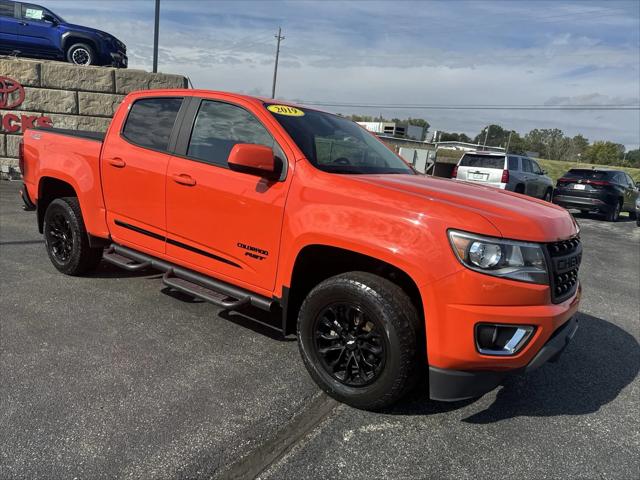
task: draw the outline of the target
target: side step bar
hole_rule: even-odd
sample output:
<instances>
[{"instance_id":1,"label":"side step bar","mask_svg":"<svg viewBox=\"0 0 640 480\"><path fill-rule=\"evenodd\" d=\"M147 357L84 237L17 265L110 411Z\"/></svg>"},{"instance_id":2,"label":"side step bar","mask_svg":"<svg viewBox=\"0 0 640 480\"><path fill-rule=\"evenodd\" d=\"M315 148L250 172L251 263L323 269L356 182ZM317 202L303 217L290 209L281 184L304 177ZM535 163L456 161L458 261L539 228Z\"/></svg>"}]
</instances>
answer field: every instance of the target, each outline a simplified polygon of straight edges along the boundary
<instances>
[{"instance_id":1,"label":"side step bar","mask_svg":"<svg viewBox=\"0 0 640 480\"><path fill-rule=\"evenodd\" d=\"M228 295L222 294L216 291L198 284L189 281L179 277L174 276L174 271L170 268L163 276L162 280L164 284L174 289L209 302L219 307L232 310L248 304L251 300L249 296L245 296L239 299L231 299Z\"/></svg>"},{"instance_id":2,"label":"side step bar","mask_svg":"<svg viewBox=\"0 0 640 480\"><path fill-rule=\"evenodd\" d=\"M129 271L135 271L150 268L164 272L163 283L169 287L212 303L222 308L231 310L247 305L251 305L265 311L271 311L274 306L279 303L275 300L254 293L157 258L117 244L113 244L103 253L103 258L110 263Z\"/></svg>"}]
</instances>

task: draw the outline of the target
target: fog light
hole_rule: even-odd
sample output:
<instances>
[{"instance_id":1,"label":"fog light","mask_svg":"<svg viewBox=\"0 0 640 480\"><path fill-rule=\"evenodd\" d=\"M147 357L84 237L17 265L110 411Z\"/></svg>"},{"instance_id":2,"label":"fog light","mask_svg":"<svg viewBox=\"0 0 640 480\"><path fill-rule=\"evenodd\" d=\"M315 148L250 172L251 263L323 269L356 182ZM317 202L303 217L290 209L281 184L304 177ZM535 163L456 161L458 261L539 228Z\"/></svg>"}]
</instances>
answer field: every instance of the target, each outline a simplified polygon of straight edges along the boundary
<instances>
[{"instance_id":1,"label":"fog light","mask_svg":"<svg viewBox=\"0 0 640 480\"><path fill-rule=\"evenodd\" d=\"M514 355L524 347L534 331L534 327L530 326L516 325L482 324L477 324L475 331L475 338L477 350L482 354L507 356Z\"/></svg>"}]
</instances>

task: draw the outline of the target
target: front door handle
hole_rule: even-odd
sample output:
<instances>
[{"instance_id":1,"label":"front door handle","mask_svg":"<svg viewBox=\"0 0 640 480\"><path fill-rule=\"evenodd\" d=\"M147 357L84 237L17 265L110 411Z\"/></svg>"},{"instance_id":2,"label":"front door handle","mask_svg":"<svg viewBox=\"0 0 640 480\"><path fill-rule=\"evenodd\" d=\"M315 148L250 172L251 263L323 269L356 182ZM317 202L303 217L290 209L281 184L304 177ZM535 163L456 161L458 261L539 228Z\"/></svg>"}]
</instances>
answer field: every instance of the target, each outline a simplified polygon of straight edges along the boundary
<instances>
[{"instance_id":1,"label":"front door handle","mask_svg":"<svg viewBox=\"0 0 640 480\"><path fill-rule=\"evenodd\" d=\"M173 174L172 177L173 179L176 183L188 186L192 186L196 185L196 180L194 179L190 176L186 174Z\"/></svg>"},{"instance_id":2,"label":"front door handle","mask_svg":"<svg viewBox=\"0 0 640 480\"><path fill-rule=\"evenodd\" d=\"M108 163L113 166L117 168L122 168L126 166L126 162L122 159L118 157L116 157L108 159Z\"/></svg>"},{"instance_id":3,"label":"front door handle","mask_svg":"<svg viewBox=\"0 0 640 480\"><path fill-rule=\"evenodd\" d=\"M25 22L19 22L19 25L22 26L28 26L29 24Z\"/></svg>"}]
</instances>

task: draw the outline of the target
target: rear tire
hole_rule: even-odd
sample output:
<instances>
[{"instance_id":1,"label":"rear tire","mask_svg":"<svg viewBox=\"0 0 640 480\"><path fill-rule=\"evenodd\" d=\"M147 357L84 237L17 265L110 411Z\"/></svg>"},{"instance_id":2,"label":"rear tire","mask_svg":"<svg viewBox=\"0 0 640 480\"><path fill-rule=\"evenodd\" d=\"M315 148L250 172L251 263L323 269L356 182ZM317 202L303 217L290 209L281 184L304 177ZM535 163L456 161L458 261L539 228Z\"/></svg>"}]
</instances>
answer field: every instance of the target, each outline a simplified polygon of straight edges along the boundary
<instances>
[{"instance_id":1,"label":"rear tire","mask_svg":"<svg viewBox=\"0 0 640 480\"><path fill-rule=\"evenodd\" d=\"M621 202L617 202L613 208L606 214L606 220L610 222L616 222L618 219L620 214L621 208Z\"/></svg>"},{"instance_id":2,"label":"rear tire","mask_svg":"<svg viewBox=\"0 0 640 480\"><path fill-rule=\"evenodd\" d=\"M78 43L71 46L67 51L66 57L68 62L77 65L81 65L85 66L94 65L96 61L96 55L94 49L89 45L81 43Z\"/></svg>"},{"instance_id":3,"label":"rear tire","mask_svg":"<svg viewBox=\"0 0 640 480\"><path fill-rule=\"evenodd\" d=\"M316 383L330 396L353 407L370 410L379 410L396 402L416 384L418 370L418 347L419 317L413 304L403 289L383 278L366 272L350 272L332 277L322 282L312 290L302 304L298 317L297 330L300 352L309 373Z\"/></svg>"},{"instance_id":4,"label":"rear tire","mask_svg":"<svg viewBox=\"0 0 640 480\"><path fill-rule=\"evenodd\" d=\"M50 259L56 269L65 274L73 276L81 275L94 269L99 263L102 257L103 248L90 248L88 235L83 221L78 199L74 197L65 197L53 200L49 205L45 213L43 229L46 249Z\"/></svg>"}]
</instances>

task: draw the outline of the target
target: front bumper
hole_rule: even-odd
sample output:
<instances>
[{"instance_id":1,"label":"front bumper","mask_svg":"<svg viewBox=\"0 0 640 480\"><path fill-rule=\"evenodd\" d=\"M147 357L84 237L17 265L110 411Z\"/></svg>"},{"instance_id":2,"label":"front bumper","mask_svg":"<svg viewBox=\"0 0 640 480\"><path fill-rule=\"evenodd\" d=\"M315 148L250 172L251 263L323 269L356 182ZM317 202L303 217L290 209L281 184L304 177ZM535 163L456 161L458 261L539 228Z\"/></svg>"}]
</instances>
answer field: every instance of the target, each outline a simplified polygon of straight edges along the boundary
<instances>
[{"instance_id":1,"label":"front bumper","mask_svg":"<svg viewBox=\"0 0 640 480\"><path fill-rule=\"evenodd\" d=\"M502 383L507 377L516 373L526 373L536 369L548 361L555 362L574 336L578 328L578 321L576 317L572 317L555 331L548 340L528 364L523 368L505 371L463 371L447 369L429 366L429 390L431 399L442 401L457 401L479 397L492 390Z\"/></svg>"},{"instance_id":2,"label":"front bumper","mask_svg":"<svg viewBox=\"0 0 640 480\"><path fill-rule=\"evenodd\" d=\"M125 53L120 52L116 52L118 53L110 53L111 65L118 68L127 68L128 66L128 58Z\"/></svg>"},{"instance_id":3,"label":"front bumper","mask_svg":"<svg viewBox=\"0 0 640 480\"><path fill-rule=\"evenodd\" d=\"M31 199L28 192L27 186L23 183L21 188L20 191L20 196L24 204L24 210L28 211L32 211L36 210L36 206L35 204Z\"/></svg>"}]
</instances>

